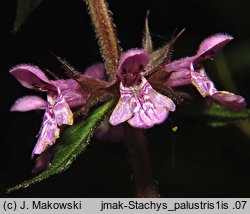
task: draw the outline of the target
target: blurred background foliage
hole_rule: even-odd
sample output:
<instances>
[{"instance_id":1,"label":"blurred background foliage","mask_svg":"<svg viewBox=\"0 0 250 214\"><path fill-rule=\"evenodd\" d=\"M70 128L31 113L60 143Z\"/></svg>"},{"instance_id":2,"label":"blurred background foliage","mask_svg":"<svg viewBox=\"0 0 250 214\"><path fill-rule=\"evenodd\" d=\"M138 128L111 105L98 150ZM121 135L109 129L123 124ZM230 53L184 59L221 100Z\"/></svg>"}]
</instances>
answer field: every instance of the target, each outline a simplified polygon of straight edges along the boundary
<instances>
[{"instance_id":1,"label":"blurred background foliage","mask_svg":"<svg viewBox=\"0 0 250 214\"><path fill-rule=\"evenodd\" d=\"M30 156L41 123L42 113L31 112L25 113L9 113L9 109L16 98L33 93L27 89L22 88L13 77L8 74L8 70L14 65L22 63L31 63L50 70L63 77L63 71L58 63L49 52L51 51L65 58L78 70L82 71L93 63L101 60L94 34L86 9L85 3L80 0L69 1L63 0L42 0L40 5L33 11L18 31L14 34L13 29L18 4L15 0L6 2L2 7L1 20L1 36L0 40L2 56L0 66L1 70L0 75L0 109L2 117L0 167L1 171L0 182L0 191L31 176L32 163ZM249 123L239 124L230 123L229 125L215 128L208 125L206 120L200 119L198 111L204 107L204 102L192 88L188 88L195 99L179 107L177 111L163 125L152 128L147 133L150 143L150 148L155 177L158 181L161 197L250 197L250 142L248 134L250 129ZM250 2L246 0L231 1L221 0L210 0L206 1L192 0L181 1L177 0L162 0L152 1L132 0L120 1L110 0L109 4L117 29L117 33L124 50L140 46L146 11L150 10L149 23L156 48L171 38L174 32L178 31L185 27L186 31L176 43L172 59L194 54L200 42L206 37L219 32L227 33L235 37L234 41L228 44L221 54L216 56L213 62L206 62L206 69L218 88L241 94L250 103L250 30L249 26L250 18ZM133 187L125 149L122 143L101 142L94 140L87 149L67 171L35 186L9 194L8 197L133 197ZM176 132L171 131L174 126L178 127ZM35 8L34 2L25 0L33 4L30 8ZM228 80L228 75L232 77L233 83ZM14 29L20 24L15 24Z\"/></svg>"}]
</instances>

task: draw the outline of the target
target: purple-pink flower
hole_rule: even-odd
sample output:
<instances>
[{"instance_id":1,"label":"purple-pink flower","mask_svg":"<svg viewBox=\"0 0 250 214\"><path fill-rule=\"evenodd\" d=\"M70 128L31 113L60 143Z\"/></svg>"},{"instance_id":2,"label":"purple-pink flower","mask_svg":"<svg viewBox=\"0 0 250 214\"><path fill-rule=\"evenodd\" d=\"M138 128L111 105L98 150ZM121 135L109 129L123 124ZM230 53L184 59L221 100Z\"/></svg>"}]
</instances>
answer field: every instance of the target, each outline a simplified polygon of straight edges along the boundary
<instances>
[{"instance_id":1,"label":"purple-pink flower","mask_svg":"<svg viewBox=\"0 0 250 214\"><path fill-rule=\"evenodd\" d=\"M172 87L183 86L183 85L192 84L196 87L200 94L204 97L209 97L209 101L211 102L215 101L226 108L232 111L238 111L244 109L246 105L244 97L225 91L219 91L215 88L214 84L210 79L206 73L203 66L202 66L201 62L207 59L211 59L214 54L220 50L229 42L234 38L230 36L223 34L216 34L204 40L201 44L195 56L187 57L173 61L165 65L164 70L169 73L169 75L166 81L166 84Z\"/></svg>"},{"instance_id":2,"label":"purple-pink flower","mask_svg":"<svg viewBox=\"0 0 250 214\"><path fill-rule=\"evenodd\" d=\"M47 101L37 96L26 96L18 99L12 107L10 111L26 111L40 109L44 109L45 111L41 128L40 128L38 140L31 155L40 154L50 145L54 144L59 135L61 125L73 125L73 117L72 108L79 108L80 112L86 110L97 100L110 99L119 98L118 102L109 119L109 123L114 126L126 122L136 128L150 128L157 124L163 123L168 117L170 111L175 111L175 104L172 99L177 100L179 95L173 94L171 98L156 91L152 85L165 94L172 93L172 88L189 84L193 84L204 98L208 96L210 103L214 101L218 103L232 111L237 111L243 109L246 104L244 98L238 95L225 91L218 91L207 75L201 63L206 59L210 59L215 53L223 48L227 43L233 39L230 35L218 34L208 38L202 42L196 55L169 62L168 55L170 51L168 46L157 52L149 52L139 49L133 49L123 53L120 57L116 72L116 78L110 82L105 81L105 70L104 65L100 63L89 67L83 74L79 73L73 73L72 79L49 80L41 69L35 66L29 65L20 65L13 68L10 72L24 87L47 93ZM112 130L109 126L105 126L105 133L110 133L106 130ZM164 55L163 50L169 51Z\"/></svg>"},{"instance_id":3,"label":"purple-pink flower","mask_svg":"<svg viewBox=\"0 0 250 214\"><path fill-rule=\"evenodd\" d=\"M37 110L44 109L45 111L43 118L42 125L39 132L37 142L33 150L32 155L33 156L36 154L40 154L50 145L54 144L56 140L59 136L60 131L60 127L65 124L66 125L73 125L73 114L70 108L73 108L81 106L85 103L87 94L82 88L76 81L72 79L62 80L63 79L53 81L48 79L42 70L35 66L29 65L19 65L10 70L10 72L24 87L38 91L47 93L47 101L37 96L26 96L18 99L11 108L11 111L21 111L21 112L33 110Z\"/></svg>"},{"instance_id":4,"label":"purple-pink flower","mask_svg":"<svg viewBox=\"0 0 250 214\"><path fill-rule=\"evenodd\" d=\"M149 55L141 50L135 49L125 52L121 57L117 72L117 74L121 81L120 84L120 98L109 120L112 125L116 125L122 123L126 121L132 126L136 128L149 128L155 125L164 122L167 118L170 111L175 111L175 105L172 100L165 96L155 91L143 75L143 70L149 61Z\"/></svg>"}]
</instances>

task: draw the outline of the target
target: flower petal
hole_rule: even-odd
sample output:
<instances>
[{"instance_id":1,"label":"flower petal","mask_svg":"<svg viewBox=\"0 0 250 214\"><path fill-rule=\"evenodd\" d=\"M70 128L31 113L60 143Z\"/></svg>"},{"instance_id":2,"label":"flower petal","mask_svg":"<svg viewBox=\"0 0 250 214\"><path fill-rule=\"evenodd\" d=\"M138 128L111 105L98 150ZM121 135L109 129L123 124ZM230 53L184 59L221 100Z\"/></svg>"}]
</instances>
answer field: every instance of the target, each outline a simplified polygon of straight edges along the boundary
<instances>
[{"instance_id":1,"label":"flower petal","mask_svg":"<svg viewBox=\"0 0 250 214\"><path fill-rule=\"evenodd\" d=\"M190 84L191 82L190 64L192 63L195 58L193 57L186 57L178 60L173 61L169 63L164 66L164 71L165 71L170 74L169 75L166 80L166 84L171 87L176 87Z\"/></svg>"},{"instance_id":2,"label":"flower petal","mask_svg":"<svg viewBox=\"0 0 250 214\"><path fill-rule=\"evenodd\" d=\"M190 67L190 65L194 60L196 58L192 57L186 57L184 58L180 58L182 59L175 60L169 63L164 66L164 71L169 72L177 71L177 72L184 69L189 69Z\"/></svg>"},{"instance_id":3,"label":"flower petal","mask_svg":"<svg viewBox=\"0 0 250 214\"><path fill-rule=\"evenodd\" d=\"M154 111L151 109L146 112L143 110L138 111L140 112L135 113L134 117L129 120L128 123L132 126L136 128L141 128L145 129L153 127L154 125L163 123L168 116L169 112L166 109L162 108L157 108L159 109L154 109Z\"/></svg>"},{"instance_id":4,"label":"flower petal","mask_svg":"<svg viewBox=\"0 0 250 214\"><path fill-rule=\"evenodd\" d=\"M242 96L236 95L232 93L225 91L218 91L218 92L212 95L212 99L229 110L232 111L238 111L242 110L246 107L246 103L244 98Z\"/></svg>"},{"instance_id":5,"label":"flower petal","mask_svg":"<svg viewBox=\"0 0 250 214\"><path fill-rule=\"evenodd\" d=\"M134 93L134 96L132 100L131 98L131 109L134 114L134 117L133 117L128 121L131 126L138 128L148 128L152 127L157 124L160 124L166 120L170 111L175 111L175 105L172 100L165 96L160 94L154 90L144 77L143 76L142 82L138 88Z\"/></svg>"},{"instance_id":6,"label":"flower petal","mask_svg":"<svg viewBox=\"0 0 250 214\"><path fill-rule=\"evenodd\" d=\"M189 68L190 64L193 63L194 65L199 62L205 59L209 58L215 53L222 49L227 43L233 39L234 38L230 36L225 34L218 34L211 36L203 41L200 45L197 54L191 57L188 57L182 58L178 60L173 61L165 65L164 70L167 72L179 71L181 69L185 68Z\"/></svg>"},{"instance_id":7,"label":"flower petal","mask_svg":"<svg viewBox=\"0 0 250 214\"><path fill-rule=\"evenodd\" d=\"M121 97L117 105L110 118L110 122L113 126L123 122L127 120L131 126L138 128L149 128L157 124L164 122L168 115L168 111L175 111L175 106L172 100L156 92L147 81L143 76L142 81L140 85L137 85L128 87L124 87L121 82L120 89Z\"/></svg>"},{"instance_id":8,"label":"flower petal","mask_svg":"<svg viewBox=\"0 0 250 214\"><path fill-rule=\"evenodd\" d=\"M37 96L26 96L21 98L20 98L16 100L14 104L11 108L10 111L16 111L23 112L33 110L41 109L45 109L47 106L47 102L41 98Z\"/></svg>"},{"instance_id":9,"label":"flower petal","mask_svg":"<svg viewBox=\"0 0 250 214\"><path fill-rule=\"evenodd\" d=\"M105 68L103 63L98 63L90 66L84 71L84 75L85 75L94 79L103 80L107 79L105 77Z\"/></svg>"},{"instance_id":10,"label":"flower petal","mask_svg":"<svg viewBox=\"0 0 250 214\"><path fill-rule=\"evenodd\" d=\"M32 157L35 154L40 154L46 149L48 145L52 145L56 140L59 136L60 131L59 126L63 125L64 124L72 125L73 123L73 114L70 109L63 96L59 88L57 88L58 90L57 95L55 92L51 91L48 92L48 105L45 112L43 119L42 125L39 132L39 138L37 143L32 153Z\"/></svg>"},{"instance_id":11,"label":"flower petal","mask_svg":"<svg viewBox=\"0 0 250 214\"><path fill-rule=\"evenodd\" d=\"M229 42L233 39L233 37L229 35L223 34L218 34L211 36L206 39L201 43L196 55L194 56L198 59L195 60L195 63L199 61L199 62L205 59L210 58L215 53L219 51Z\"/></svg>"},{"instance_id":12,"label":"flower petal","mask_svg":"<svg viewBox=\"0 0 250 214\"><path fill-rule=\"evenodd\" d=\"M167 78L166 84L171 87L175 87L180 86L187 85L191 83L191 77L190 70L186 68L180 68L178 71L170 73L168 77Z\"/></svg>"},{"instance_id":13,"label":"flower petal","mask_svg":"<svg viewBox=\"0 0 250 214\"><path fill-rule=\"evenodd\" d=\"M217 92L217 91L213 83L209 78L206 73L203 67L196 71L195 71L192 63L190 67L191 73L191 79L192 83L197 89L203 97L211 95L209 96L211 96L215 93Z\"/></svg>"},{"instance_id":14,"label":"flower petal","mask_svg":"<svg viewBox=\"0 0 250 214\"><path fill-rule=\"evenodd\" d=\"M41 154L49 145L53 145L58 137L59 137L60 129L58 128L56 120L55 120L53 112L51 108L47 108L44 115L42 125L39 132L39 137L37 142L34 148L32 153L32 157L36 154Z\"/></svg>"},{"instance_id":15,"label":"flower petal","mask_svg":"<svg viewBox=\"0 0 250 214\"><path fill-rule=\"evenodd\" d=\"M126 121L133 116L133 115L130 108L130 103L131 95L124 91L125 92L121 92L121 97L118 102L118 103L115 108L110 117L109 122L114 126L118 124L122 123Z\"/></svg>"},{"instance_id":16,"label":"flower petal","mask_svg":"<svg viewBox=\"0 0 250 214\"><path fill-rule=\"evenodd\" d=\"M61 92L59 88L58 89L58 95L56 99L55 103L53 107L53 112L55 116L55 120L60 127L62 124L66 124L71 125L73 124L73 114L69 107L69 106L65 100L64 97Z\"/></svg>"},{"instance_id":17,"label":"flower petal","mask_svg":"<svg viewBox=\"0 0 250 214\"><path fill-rule=\"evenodd\" d=\"M193 65L192 63L190 67L191 71L191 77L192 83L197 89L203 97L207 96L211 96L208 100L208 104L211 105L213 100L226 108L231 111L238 111L242 110L246 107L246 103L244 98L241 96L225 91L217 91L213 83L209 78L205 72L204 68L202 67L201 66L200 70L194 71Z\"/></svg>"},{"instance_id":18,"label":"flower petal","mask_svg":"<svg viewBox=\"0 0 250 214\"><path fill-rule=\"evenodd\" d=\"M141 64L143 68L148 64L149 60L149 55L145 52L142 50L137 49L133 49L126 52L121 56L121 60L120 60L117 72L117 74L121 79L122 75L122 71L124 67L128 71L137 71Z\"/></svg>"},{"instance_id":19,"label":"flower petal","mask_svg":"<svg viewBox=\"0 0 250 214\"><path fill-rule=\"evenodd\" d=\"M176 106L175 105L173 101L169 98L168 97L161 94L155 91L148 82L147 82L145 86L149 88L143 92L146 94L147 94L153 103L155 107L155 108L162 107L166 108L169 111L175 111Z\"/></svg>"},{"instance_id":20,"label":"flower petal","mask_svg":"<svg viewBox=\"0 0 250 214\"><path fill-rule=\"evenodd\" d=\"M79 107L85 104L87 96L88 96L87 92L85 92L78 82L72 79L68 79L64 80L60 80L52 81L53 84L60 89L61 92L68 105L72 108Z\"/></svg>"},{"instance_id":21,"label":"flower petal","mask_svg":"<svg viewBox=\"0 0 250 214\"><path fill-rule=\"evenodd\" d=\"M18 65L10 70L10 72L24 87L32 89L36 89L41 87L46 83L50 83L50 81L43 72L43 71L38 68L38 67L30 65Z\"/></svg>"}]
</instances>

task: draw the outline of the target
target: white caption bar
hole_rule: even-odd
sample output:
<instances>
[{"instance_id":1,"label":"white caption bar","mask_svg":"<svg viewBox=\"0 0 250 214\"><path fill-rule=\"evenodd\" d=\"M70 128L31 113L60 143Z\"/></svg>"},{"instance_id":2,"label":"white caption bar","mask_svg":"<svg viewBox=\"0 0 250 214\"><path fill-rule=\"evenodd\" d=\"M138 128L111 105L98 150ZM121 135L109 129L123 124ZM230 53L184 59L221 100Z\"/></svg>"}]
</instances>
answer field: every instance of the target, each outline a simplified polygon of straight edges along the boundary
<instances>
[{"instance_id":1,"label":"white caption bar","mask_svg":"<svg viewBox=\"0 0 250 214\"><path fill-rule=\"evenodd\" d=\"M0 198L0 213L3 214L39 214L60 214L64 213L71 214L87 214L91 213L100 214L141 214L166 214L170 213L177 214L219 214L250 214L250 198L191 198L187 199L183 198L163 198L157 199L117 198L99 198L95 199L83 198L33 198Z\"/></svg>"}]
</instances>

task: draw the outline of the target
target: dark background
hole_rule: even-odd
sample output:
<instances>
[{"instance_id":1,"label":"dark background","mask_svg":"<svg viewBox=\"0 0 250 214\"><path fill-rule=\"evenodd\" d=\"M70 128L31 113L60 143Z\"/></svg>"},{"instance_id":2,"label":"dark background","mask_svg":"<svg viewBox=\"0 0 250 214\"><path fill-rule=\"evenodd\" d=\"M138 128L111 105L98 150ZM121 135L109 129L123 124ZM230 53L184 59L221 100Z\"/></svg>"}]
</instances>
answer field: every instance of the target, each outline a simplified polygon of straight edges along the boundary
<instances>
[{"instance_id":1,"label":"dark background","mask_svg":"<svg viewBox=\"0 0 250 214\"><path fill-rule=\"evenodd\" d=\"M10 186L30 177L33 162L29 159L35 142L35 137L39 129L43 113L30 112L24 113L9 113L9 108L17 98L34 92L22 87L7 71L13 66L22 63L31 63L54 71L59 75L64 71L48 51L52 51L68 60L76 68L81 71L93 63L101 60L94 34L87 12L85 3L80 0L69 1L55 0L43 0L41 5L30 17L19 33L15 35L10 32L14 21L17 1L9 1L2 5L1 23L0 94L1 135L0 146L0 185L1 191ZM250 141L244 133L233 125L217 128L213 128L200 121L187 116L179 116L177 111L164 125L155 127L147 133L150 143L150 148L155 176L158 180L161 197L250 197ZM150 26L156 46L160 45L171 38L176 29L180 30L185 27L186 31L177 42L173 56L177 58L194 54L200 42L206 37L219 32L225 32L234 36L235 40L228 45L224 50L226 60L239 91L249 102L250 60L250 4L248 0L229 1L225 0L191 1L166 0L148 1L131 0L121 1L110 0L109 5L113 13L119 39L124 50L140 46L146 10L150 9ZM55 176L39 184L4 196L11 197L134 197L134 192L126 152L122 143L109 143L94 141L66 172ZM218 89L224 89L214 67L208 73L213 77ZM170 128L178 124L179 130L174 134Z\"/></svg>"}]
</instances>

